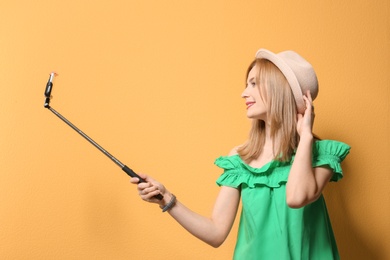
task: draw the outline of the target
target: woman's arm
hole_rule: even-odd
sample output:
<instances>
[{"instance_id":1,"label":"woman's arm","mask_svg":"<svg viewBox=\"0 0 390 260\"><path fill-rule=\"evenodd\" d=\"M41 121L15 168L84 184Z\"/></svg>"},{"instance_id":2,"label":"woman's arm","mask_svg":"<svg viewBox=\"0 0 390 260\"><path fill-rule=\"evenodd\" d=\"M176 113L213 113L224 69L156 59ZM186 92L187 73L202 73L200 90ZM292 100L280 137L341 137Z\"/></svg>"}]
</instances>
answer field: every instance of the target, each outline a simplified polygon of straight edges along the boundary
<instances>
[{"instance_id":1,"label":"woman's arm","mask_svg":"<svg viewBox=\"0 0 390 260\"><path fill-rule=\"evenodd\" d=\"M211 217L205 217L198 214L189 209L179 201L168 211L171 216L190 233L201 240L214 247L218 247L224 242L230 231L236 215L240 198L240 191L234 188L222 186L214 206ZM141 198L146 201L156 203L162 206L167 204L171 200L172 195L163 185L149 177L141 174L141 177L145 179L147 182L138 184L138 190ZM160 201L152 197L160 193L165 197ZM132 178L131 182L135 184L138 183L138 178Z\"/></svg>"},{"instance_id":2,"label":"woman's arm","mask_svg":"<svg viewBox=\"0 0 390 260\"><path fill-rule=\"evenodd\" d=\"M312 128L314 117L314 112L312 112L312 101L310 93L309 91L304 98L306 105L306 109L304 115L298 115L297 129L300 136L300 140L286 186L286 201L289 207L296 208L302 207L318 199L327 183L328 183L332 176L332 170L324 167L320 167L312 168L312 153L313 139Z\"/></svg>"},{"instance_id":3,"label":"woman's arm","mask_svg":"<svg viewBox=\"0 0 390 260\"><path fill-rule=\"evenodd\" d=\"M289 176L286 186L286 201L289 207L294 208L300 208L317 200L320 196L327 183L329 182L333 174L332 170L324 167L320 167L312 168L312 162L311 158L313 138L312 136L301 136L301 138L295 157Z\"/></svg>"}]
</instances>

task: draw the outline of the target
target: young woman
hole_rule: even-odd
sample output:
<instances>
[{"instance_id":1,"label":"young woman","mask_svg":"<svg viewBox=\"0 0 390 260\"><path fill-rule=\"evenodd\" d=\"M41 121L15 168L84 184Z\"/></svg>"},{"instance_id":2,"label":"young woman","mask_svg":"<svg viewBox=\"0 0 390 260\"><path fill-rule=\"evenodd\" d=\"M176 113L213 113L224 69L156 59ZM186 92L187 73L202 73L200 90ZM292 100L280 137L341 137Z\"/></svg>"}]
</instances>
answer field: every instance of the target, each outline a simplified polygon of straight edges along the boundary
<instances>
[{"instance_id":1,"label":"young woman","mask_svg":"<svg viewBox=\"0 0 390 260\"><path fill-rule=\"evenodd\" d=\"M247 83L242 95L246 103L247 115L253 121L248 140L243 144L233 149L228 156L219 157L214 163L225 171L216 182L221 188L210 217L204 217L190 210L177 200L175 196L160 183L146 175L141 175L147 182L138 184L138 178L132 178L131 182L138 185L138 193L143 200L159 204L163 211L168 211L172 217L193 235L214 247L220 246L228 235L233 224L241 198L242 208L234 258L238 260L263 259L301 259L321 260L340 259L322 192L329 181L337 181L342 178L341 161L348 155L350 147L344 143L328 140L318 140L312 133L314 114L313 100L318 94L318 84L316 75L310 63L293 51L287 51L276 54L261 48L247 70ZM153 197L161 193L164 198L160 201Z\"/></svg>"}]
</instances>

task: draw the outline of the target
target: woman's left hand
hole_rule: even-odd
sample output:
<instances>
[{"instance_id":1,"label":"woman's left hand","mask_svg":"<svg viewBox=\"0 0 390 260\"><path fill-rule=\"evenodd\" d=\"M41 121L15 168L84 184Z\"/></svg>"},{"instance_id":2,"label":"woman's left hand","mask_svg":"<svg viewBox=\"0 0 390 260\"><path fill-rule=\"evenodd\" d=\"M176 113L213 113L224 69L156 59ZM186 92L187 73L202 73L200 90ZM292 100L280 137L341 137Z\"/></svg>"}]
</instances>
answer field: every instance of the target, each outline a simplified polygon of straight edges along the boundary
<instances>
[{"instance_id":1,"label":"woman's left hand","mask_svg":"<svg viewBox=\"0 0 390 260\"><path fill-rule=\"evenodd\" d=\"M303 95L303 97L306 107L304 114L298 114L297 117L297 131L300 136L305 135L303 134L308 134L312 135L312 131L314 120L315 115L314 112L314 108L312 98L310 92L311 91L307 91L306 95Z\"/></svg>"}]
</instances>

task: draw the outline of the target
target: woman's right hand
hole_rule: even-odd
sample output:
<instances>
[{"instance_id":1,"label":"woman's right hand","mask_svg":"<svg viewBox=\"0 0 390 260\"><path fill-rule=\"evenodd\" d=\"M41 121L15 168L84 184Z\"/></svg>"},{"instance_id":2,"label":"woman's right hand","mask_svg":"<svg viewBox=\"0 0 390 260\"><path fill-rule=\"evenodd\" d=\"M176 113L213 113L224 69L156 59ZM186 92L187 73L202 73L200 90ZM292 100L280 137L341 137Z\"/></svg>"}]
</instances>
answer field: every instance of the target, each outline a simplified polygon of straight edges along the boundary
<instances>
[{"instance_id":1,"label":"woman's right hand","mask_svg":"<svg viewBox=\"0 0 390 260\"><path fill-rule=\"evenodd\" d=\"M145 180L145 182L139 183L139 178L135 177L131 178L130 181L132 184L136 184L139 196L145 201L162 205L165 205L165 198L162 200L158 200L158 199L153 196L155 196L159 194L163 195L167 194L167 191L163 185L157 181L147 175L143 174L139 174L140 177Z\"/></svg>"},{"instance_id":2,"label":"woman's right hand","mask_svg":"<svg viewBox=\"0 0 390 260\"><path fill-rule=\"evenodd\" d=\"M314 120L315 116L314 111L313 101L309 89L306 94L307 95L303 95L303 97L306 107L304 114L298 114L297 121L297 132L301 138L304 134L309 134L310 137L314 134L312 132Z\"/></svg>"},{"instance_id":3,"label":"woman's right hand","mask_svg":"<svg viewBox=\"0 0 390 260\"><path fill-rule=\"evenodd\" d=\"M196 237L214 247L220 246L225 240L234 222L240 199L240 190L238 189L226 186L222 186L214 206L213 212L211 217L205 217L191 210L185 206L177 199L174 206L169 209L169 214L188 231ZM131 183L136 184L140 196L143 200L148 202L157 203L161 208L168 204L172 201L173 195L160 183L148 176L140 173L140 177L146 181L140 184L138 178L131 178ZM160 194L164 196L161 201L153 197L153 196Z\"/></svg>"}]
</instances>

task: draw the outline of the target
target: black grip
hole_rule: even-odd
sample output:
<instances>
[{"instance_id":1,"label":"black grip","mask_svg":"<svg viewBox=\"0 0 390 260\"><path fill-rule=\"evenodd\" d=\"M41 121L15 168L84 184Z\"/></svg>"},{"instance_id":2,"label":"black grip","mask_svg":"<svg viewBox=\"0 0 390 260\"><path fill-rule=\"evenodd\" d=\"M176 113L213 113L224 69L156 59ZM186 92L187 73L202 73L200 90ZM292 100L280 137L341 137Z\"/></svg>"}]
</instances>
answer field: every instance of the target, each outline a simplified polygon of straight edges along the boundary
<instances>
[{"instance_id":1,"label":"black grip","mask_svg":"<svg viewBox=\"0 0 390 260\"><path fill-rule=\"evenodd\" d=\"M139 179L139 183L142 183L146 181L143 179L131 169L125 165L122 169L125 172L131 177L135 177ZM162 194L159 194L155 196L153 197L159 200L162 200L163 198Z\"/></svg>"},{"instance_id":2,"label":"black grip","mask_svg":"<svg viewBox=\"0 0 390 260\"><path fill-rule=\"evenodd\" d=\"M45 97L50 98L52 89L53 83L49 81L46 86L45 93L44 92L45 96Z\"/></svg>"}]
</instances>

